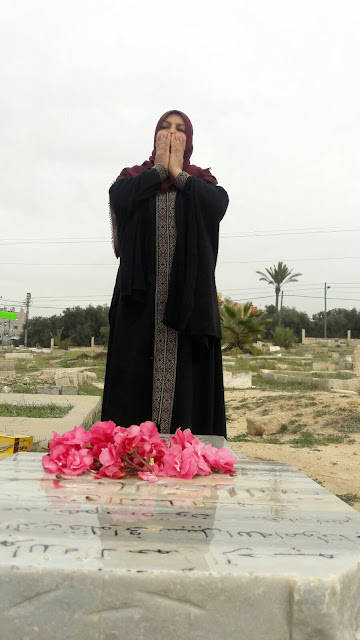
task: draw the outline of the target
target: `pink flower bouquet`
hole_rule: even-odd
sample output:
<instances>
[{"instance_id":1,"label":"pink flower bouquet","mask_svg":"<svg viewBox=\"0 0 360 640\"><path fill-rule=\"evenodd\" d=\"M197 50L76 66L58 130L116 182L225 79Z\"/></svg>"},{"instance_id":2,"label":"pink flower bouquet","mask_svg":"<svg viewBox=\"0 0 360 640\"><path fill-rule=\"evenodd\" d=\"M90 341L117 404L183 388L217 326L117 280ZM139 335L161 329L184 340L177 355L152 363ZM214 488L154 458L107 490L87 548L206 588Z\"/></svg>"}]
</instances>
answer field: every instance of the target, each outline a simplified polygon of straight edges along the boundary
<instances>
[{"instance_id":1,"label":"pink flower bouquet","mask_svg":"<svg viewBox=\"0 0 360 640\"><path fill-rule=\"evenodd\" d=\"M143 480L154 483L161 477L173 477L190 479L197 475L208 475L214 472L235 473L235 465L237 458L230 449L224 448L217 449L211 445L205 445L187 429L183 431L179 429L169 438L169 442L161 438L154 423L149 421L126 428L116 426L113 421L95 423L88 432L80 426L60 436L55 431L49 445L49 454L42 458L43 467L46 472L74 476L90 471L97 478L117 478L137 474Z\"/></svg>"}]
</instances>

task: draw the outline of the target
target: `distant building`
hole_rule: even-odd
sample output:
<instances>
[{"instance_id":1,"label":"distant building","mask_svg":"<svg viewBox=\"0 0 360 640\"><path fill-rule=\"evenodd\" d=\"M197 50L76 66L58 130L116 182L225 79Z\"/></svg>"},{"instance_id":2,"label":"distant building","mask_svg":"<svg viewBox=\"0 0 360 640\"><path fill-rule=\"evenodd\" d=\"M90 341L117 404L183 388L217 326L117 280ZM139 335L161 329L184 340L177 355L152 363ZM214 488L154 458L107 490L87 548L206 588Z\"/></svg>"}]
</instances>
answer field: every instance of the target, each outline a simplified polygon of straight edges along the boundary
<instances>
[{"instance_id":1,"label":"distant building","mask_svg":"<svg viewBox=\"0 0 360 640\"><path fill-rule=\"evenodd\" d=\"M234 305L234 306L238 307L242 309L242 312L244 312L244 308L246 303L239 303L235 302ZM256 312L258 309L259 308L255 306L251 306L250 311L250 313Z\"/></svg>"},{"instance_id":2,"label":"distant building","mask_svg":"<svg viewBox=\"0 0 360 640\"><path fill-rule=\"evenodd\" d=\"M25 310L21 308L17 311L14 307L10 308L0 307L0 310L9 312L16 313L16 320L10 319L0 318L0 344L4 345L7 344L13 344L18 347L20 340L21 331L22 332L24 327L26 314Z\"/></svg>"},{"instance_id":3,"label":"distant building","mask_svg":"<svg viewBox=\"0 0 360 640\"><path fill-rule=\"evenodd\" d=\"M245 303L232 302L232 304L236 307L240 307L242 310L243 312L245 305ZM220 305L221 306L223 302L222 294L221 292L217 292L218 301ZM258 307L252 305L250 311L252 313L257 311L258 309Z\"/></svg>"}]
</instances>

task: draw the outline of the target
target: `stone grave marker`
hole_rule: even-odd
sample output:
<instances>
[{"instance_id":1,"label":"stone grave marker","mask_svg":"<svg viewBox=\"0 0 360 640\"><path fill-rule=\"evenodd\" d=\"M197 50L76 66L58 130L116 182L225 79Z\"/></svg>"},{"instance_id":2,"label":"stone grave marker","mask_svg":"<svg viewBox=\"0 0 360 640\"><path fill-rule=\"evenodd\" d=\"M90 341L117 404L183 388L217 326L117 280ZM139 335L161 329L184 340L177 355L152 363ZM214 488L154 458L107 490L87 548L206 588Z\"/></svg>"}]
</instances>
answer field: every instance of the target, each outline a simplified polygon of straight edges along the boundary
<instances>
[{"instance_id":1,"label":"stone grave marker","mask_svg":"<svg viewBox=\"0 0 360 640\"><path fill-rule=\"evenodd\" d=\"M43 473L40 454L24 453L0 461L0 564L1 640L125 639L138 640L180 639L213 640L244 638L248 640L356 640L360 633L360 515L300 472L286 465L240 459L236 476L218 474L191 480L164 479L152 485L135 478L96 481L88 475L77 477L58 477Z\"/></svg>"},{"instance_id":2,"label":"stone grave marker","mask_svg":"<svg viewBox=\"0 0 360 640\"><path fill-rule=\"evenodd\" d=\"M355 376L358 377L360 376L360 346L359 344L354 351L353 356L353 371Z\"/></svg>"},{"instance_id":3,"label":"stone grave marker","mask_svg":"<svg viewBox=\"0 0 360 640\"><path fill-rule=\"evenodd\" d=\"M33 355L32 353L24 352L8 352L10 353L5 353L5 359L8 360L26 360L30 361L33 360Z\"/></svg>"},{"instance_id":4,"label":"stone grave marker","mask_svg":"<svg viewBox=\"0 0 360 640\"><path fill-rule=\"evenodd\" d=\"M223 374L224 387L238 389L251 388L252 384L252 371L242 371L238 372L226 371L224 369Z\"/></svg>"}]
</instances>

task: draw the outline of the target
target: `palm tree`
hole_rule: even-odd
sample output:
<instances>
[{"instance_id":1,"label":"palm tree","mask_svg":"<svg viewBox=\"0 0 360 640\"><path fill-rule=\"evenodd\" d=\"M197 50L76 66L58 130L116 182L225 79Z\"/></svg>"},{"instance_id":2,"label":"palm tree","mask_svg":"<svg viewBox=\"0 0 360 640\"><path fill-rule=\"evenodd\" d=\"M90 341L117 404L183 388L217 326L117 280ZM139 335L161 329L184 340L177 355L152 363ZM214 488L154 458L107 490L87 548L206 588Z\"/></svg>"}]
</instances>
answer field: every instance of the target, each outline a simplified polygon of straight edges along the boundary
<instances>
[{"instance_id":1,"label":"palm tree","mask_svg":"<svg viewBox=\"0 0 360 640\"><path fill-rule=\"evenodd\" d=\"M59 349L62 348L62 340L61 338L63 330L63 327L56 329L56 334L54 335L51 331L51 337L54 338L54 343Z\"/></svg>"},{"instance_id":2,"label":"palm tree","mask_svg":"<svg viewBox=\"0 0 360 640\"><path fill-rule=\"evenodd\" d=\"M278 310L278 302L281 289L282 286L290 282L298 282L297 278L303 274L299 273L292 274L293 270L289 270L287 266L283 262L278 262L278 265L265 269L266 273L259 271L255 272L261 275L260 281L264 281L271 285L275 287L276 302L275 300L276 310Z\"/></svg>"},{"instance_id":3,"label":"palm tree","mask_svg":"<svg viewBox=\"0 0 360 640\"><path fill-rule=\"evenodd\" d=\"M226 350L236 347L243 351L252 351L254 342L261 338L265 330L265 324L271 320L265 318L266 312L259 310L251 311L252 304L249 302L244 305L238 305L230 301L223 304L220 312L223 338L227 343Z\"/></svg>"}]
</instances>

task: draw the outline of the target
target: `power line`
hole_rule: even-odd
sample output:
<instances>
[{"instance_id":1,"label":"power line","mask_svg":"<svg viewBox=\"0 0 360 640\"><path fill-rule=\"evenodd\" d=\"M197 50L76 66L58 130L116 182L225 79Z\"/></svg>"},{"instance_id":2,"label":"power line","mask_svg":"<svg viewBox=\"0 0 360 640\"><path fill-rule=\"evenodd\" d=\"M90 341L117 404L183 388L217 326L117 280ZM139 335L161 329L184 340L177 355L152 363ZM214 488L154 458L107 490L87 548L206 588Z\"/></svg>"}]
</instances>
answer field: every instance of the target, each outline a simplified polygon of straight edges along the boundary
<instances>
[{"instance_id":1,"label":"power line","mask_svg":"<svg viewBox=\"0 0 360 640\"><path fill-rule=\"evenodd\" d=\"M50 309L63 310L67 307L63 306L61 307L51 306L44 306L32 305L32 309ZM108 305L98 305L101 306L110 306ZM80 305L75 305L78 306L82 306Z\"/></svg>"},{"instance_id":2,"label":"power line","mask_svg":"<svg viewBox=\"0 0 360 640\"><path fill-rule=\"evenodd\" d=\"M41 300L56 301L60 302L63 301L100 301L104 299L109 300L114 294L111 293L107 294L93 294L85 295L81 294L79 295L73 294L57 296L32 296L32 300L36 302ZM261 286L259 287L254 287L238 288L234 287L229 289L219 288L219 291L224 292L231 292L238 293L254 292L258 293L263 292L269 292L268 286ZM301 285L295 289L285 289L286 292L301 290L305 289L306 290L313 287L317 288L321 288L323 284L309 283L310 284ZM2 302L22 304L23 300L15 300L2 298Z\"/></svg>"},{"instance_id":3,"label":"power line","mask_svg":"<svg viewBox=\"0 0 360 640\"><path fill-rule=\"evenodd\" d=\"M294 258L283 259L283 262L294 262L317 261L326 261L335 260L360 259L360 256L345 256L343 257L337 257L301 258L294 259ZM266 259L262 258L257 260L243 261L219 261L217 265L224 264L243 264L264 263L274 263L278 262L278 258L276 259Z\"/></svg>"},{"instance_id":4,"label":"power line","mask_svg":"<svg viewBox=\"0 0 360 640\"><path fill-rule=\"evenodd\" d=\"M118 265L115 262L111 263L71 263L67 262L59 263L33 263L11 262L0 262L0 265L4 265L13 266L17 265L22 266L97 266L109 266L114 267Z\"/></svg>"},{"instance_id":5,"label":"power line","mask_svg":"<svg viewBox=\"0 0 360 640\"><path fill-rule=\"evenodd\" d=\"M220 238L227 239L227 238L256 237L269 237L283 235L296 235L330 233L338 233L360 231L360 226L353 225L349 227L321 227L299 228L276 230L258 230L235 232L226 232L220 234ZM65 237L56 239L48 238L28 238L20 239L12 238L0 240L0 245L25 244L46 244L99 243L111 243L110 238L103 239L88 237L79 238L73 237Z\"/></svg>"},{"instance_id":6,"label":"power line","mask_svg":"<svg viewBox=\"0 0 360 640\"><path fill-rule=\"evenodd\" d=\"M351 228L340 228L332 230L330 229L308 230L290 232L292 231L289 231L264 233L266 232L235 232L231 234L227 235L220 234L220 238L224 239L235 238L247 238L264 237L298 235L309 235L328 233L338 233L359 231L360 229L359 227L355 227Z\"/></svg>"},{"instance_id":7,"label":"power line","mask_svg":"<svg viewBox=\"0 0 360 640\"><path fill-rule=\"evenodd\" d=\"M104 298L111 298L112 294L99 294L101 295L96 295L86 296L82 295L78 296L74 295L64 296L35 296L34 299L37 300L41 300L45 299L52 300L63 300L61 299L68 300L74 299L79 300L81 299L86 300L96 300Z\"/></svg>"},{"instance_id":8,"label":"power line","mask_svg":"<svg viewBox=\"0 0 360 640\"><path fill-rule=\"evenodd\" d=\"M360 295L358 299L345 298L331 297L332 298L327 297L327 300L332 300L349 301L360 302ZM307 298L318 299L322 299L325 297L323 296L313 296L301 295L289 294L288 297L298 297Z\"/></svg>"},{"instance_id":9,"label":"power line","mask_svg":"<svg viewBox=\"0 0 360 640\"><path fill-rule=\"evenodd\" d=\"M360 230L360 225L349 225L346 227L343 225L339 226L333 226L319 227L321 226L313 227L297 228L275 229L262 229L264 230L255 229L247 231L231 232L225 232L225 235L245 233L246 234L261 233L265 233L270 235L280 233L292 233L297 232L301 233L306 232L315 232L328 231L335 232L338 230L348 230L353 229Z\"/></svg>"},{"instance_id":10,"label":"power line","mask_svg":"<svg viewBox=\"0 0 360 640\"><path fill-rule=\"evenodd\" d=\"M0 265L7 266L62 266L66 267L71 266L93 266L91 267L105 266L114 268L118 266L117 262L109 263L71 263L67 262L57 263L39 263L17 262L0 262ZM336 257L332 256L330 257L304 258L293 258L283 259L284 263L295 262L320 261L325 262L335 260L359 260L360 256L344 256ZM278 258L268 259L260 258L262 259L235 261L218 261L217 266L228 264L255 264L274 263L278 262Z\"/></svg>"},{"instance_id":11,"label":"power line","mask_svg":"<svg viewBox=\"0 0 360 640\"><path fill-rule=\"evenodd\" d=\"M53 236L49 238L45 237L46 238L1 238L0 242L6 242L15 241L13 242L22 241L27 241L32 242L43 241L56 240ZM88 237L64 236L66 237L58 237L57 240L90 240L98 239L100 238Z\"/></svg>"},{"instance_id":12,"label":"power line","mask_svg":"<svg viewBox=\"0 0 360 640\"><path fill-rule=\"evenodd\" d=\"M96 302L106 304L107 301L111 299L112 294L90 294L90 296L69 294L60 296L33 296L32 301L40 301L44 300L56 302ZM318 297L316 296L309 296L303 295L308 291L311 293L316 293L318 289L322 290L323 284L310 283L294 288L284 289L284 293L290 297ZM247 295L253 293L257 294L269 292L269 296L265 295L261 297L273 297L274 293L270 293L268 287L254 287L238 288L234 287L232 288L218 288L221 293L230 293ZM2 302L9 304L24 304L24 300L17 300L2 298ZM360 282L358 285L349 287L344 286L342 287L331 284L332 289L339 288L346 289L350 288L360 289Z\"/></svg>"},{"instance_id":13,"label":"power line","mask_svg":"<svg viewBox=\"0 0 360 640\"><path fill-rule=\"evenodd\" d=\"M107 240L96 239L86 240L81 239L61 240L55 239L57 240L29 240L5 241L1 240L0 245L7 246L22 244L30 245L41 244L82 244L105 243L111 243L111 240L107 239Z\"/></svg>"}]
</instances>

